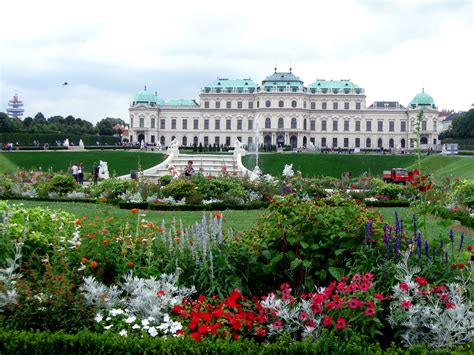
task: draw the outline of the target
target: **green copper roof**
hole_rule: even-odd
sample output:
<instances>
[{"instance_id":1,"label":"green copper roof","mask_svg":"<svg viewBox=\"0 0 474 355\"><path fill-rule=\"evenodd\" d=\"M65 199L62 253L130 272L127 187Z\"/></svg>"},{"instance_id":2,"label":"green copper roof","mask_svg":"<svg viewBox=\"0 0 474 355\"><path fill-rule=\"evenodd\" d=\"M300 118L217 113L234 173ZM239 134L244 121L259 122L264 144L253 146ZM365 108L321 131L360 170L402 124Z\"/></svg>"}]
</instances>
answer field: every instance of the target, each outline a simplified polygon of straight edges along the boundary
<instances>
[{"instance_id":1,"label":"green copper roof","mask_svg":"<svg viewBox=\"0 0 474 355\"><path fill-rule=\"evenodd\" d=\"M237 88L254 87L254 88L258 85L250 79L219 79L204 87L209 88Z\"/></svg>"},{"instance_id":2,"label":"green copper roof","mask_svg":"<svg viewBox=\"0 0 474 355\"><path fill-rule=\"evenodd\" d=\"M276 85L278 86L283 85L288 86L303 85L303 81L298 77L295 76L291 71L289 72L277 72L275 69L275 72L264 80L262 81L262 85L267 86L272 86Z\"/></svg>"},{"instance_id":3,"label":"green copper roof","mask_svg":"<svg viewBox=\"0 0 474 355\"><path fill-rule=\"evenodd\" d=\"M434 105L434 101L432 97L428 94L424 92L424 88L421 93L417 94L410 103L410 104L413 108L414 105L415 107L419 105L426 106L430 106Z\"/></svg>"},{"instance_id":4,"label":"green copper roof","mask_svg":"<svg viewBox=\"0 0 474 355\"><path fill-rule=\"evenodd\" d=\"M323 80L317 79L316 81L309 85L309 89L313 88L320 89L352 89L361 88L349 80Z\"/></svg>"},{"instance_id":5,"label":"green copper roof","mask_svg":"<svg viewBox=\"0 0 474 355\"><path fill-rule=\"evenodd\" d=\"M146 86L144 90L137 93L134 100L137 103L147 103L164 104L164 100L160 98L151 92L146 90Z\"/></svg>"},{"instance_id":6,"label":"green copper roof","mask_svg":"<svg viewBox=\"0 0 474 355\"><path fill-rule=\"evenodd\" d=\"M167 101L166 101L165 105L172 106L190 106L194 107L195 106L199 106L195 100L187 99L171 99Z\"/></svg>"}]
</instances>

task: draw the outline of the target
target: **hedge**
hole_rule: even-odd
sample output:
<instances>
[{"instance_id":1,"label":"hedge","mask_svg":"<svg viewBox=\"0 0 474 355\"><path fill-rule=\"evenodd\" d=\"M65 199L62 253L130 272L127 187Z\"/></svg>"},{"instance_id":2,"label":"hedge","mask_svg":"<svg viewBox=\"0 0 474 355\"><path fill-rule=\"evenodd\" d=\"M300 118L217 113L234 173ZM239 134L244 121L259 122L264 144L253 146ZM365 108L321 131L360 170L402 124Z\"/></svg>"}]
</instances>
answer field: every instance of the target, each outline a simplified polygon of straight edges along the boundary
<instances>
[{"instance_id":1,"label":"hedge","mask_svg":"<svg viewBox=\"0 0 474 355\"><path fill-rule=\"evenodd\" d=\"M409 207L411 203L407 200L393 199L395 200L380 200L372 201L368 200L366 201L362 201L366 206L371 207Z\"/></svg>"},{"instance_id":2,"label":"hedge","mask_svg":"<svg viewBox=\"0 0 474 355\"><path fill-rule=\"evenodd\" d=\"M184 205L160 204L141 202L142 203L124 202L119 202L118 204L119 208L124 209L130 209L135 208L145 210L147 209L161 211L192 211L215 210L224 210L228 209L237 210L250 210L268 208L268 202L264 201L253 201L247 203L243 205L230 205L223 202L219 202L203 205L205 204L193 205Z\"/></svg>"},{"instance_id":3,"label":"hedge","mask_svg":"<svg viewBox=\"0 0 474 355\"><path fill-rule=\"evenodd\" d=\"M447 208L438 208L437 211L436 211L438 215L444 219L451 219L459 221L463 226L474 229L474 218L470 216L469 212L463 210L459 210L455 211L454 212Z\"/></svg>"},{"instance_id":4,"label":"hedge","mask_svg":"<svg viewBox=\"0 0 474 355\"><path fill-rule=\"evenodd\" d=\"M44 143L48 143L50 147L57 146L56 141L60 141L63 142L66 138L72 143L78 145L81 138L85 145L96 145L98 140L101 145L105 144L114 145L120 142L120 137L91 135L77 135L58 133L31 133L7 132L5 133L0 133L0 143L14 143L18 142L20 145L33 146L33 141L39 141L42 147Z\"/></svg>"}]
</instances>

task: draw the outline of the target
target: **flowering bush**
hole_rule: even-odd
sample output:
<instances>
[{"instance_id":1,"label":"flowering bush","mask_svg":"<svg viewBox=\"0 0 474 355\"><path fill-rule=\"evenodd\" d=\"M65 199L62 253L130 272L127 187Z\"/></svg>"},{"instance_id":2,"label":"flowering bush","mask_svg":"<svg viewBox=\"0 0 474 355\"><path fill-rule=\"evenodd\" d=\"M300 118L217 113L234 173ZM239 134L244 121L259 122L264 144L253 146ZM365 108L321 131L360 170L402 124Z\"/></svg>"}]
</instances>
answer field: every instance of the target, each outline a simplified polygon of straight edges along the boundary
<instances>
[{"instance_id":1,"label":"flowering bush","mask_svg":"<svg viewBox=\"0 0 474 355\"><path fill-rule=\"evenodd\" d=\"M408 263L409 250L403 261L398 264L397 284L393 287L393 299L390 305L390 311L389 322L392 327L398 330L404 345L408 347L417 344L426 344L433 348L450 347L472 341L474 336L474 316L472 301L466 300L465 295L468 290L468 275L465 275L464 283L453 283L446 285L431 286L427 280L420 276L414 276L421 270L417 267L411 268Z\"/></svg>"}]
</instances>

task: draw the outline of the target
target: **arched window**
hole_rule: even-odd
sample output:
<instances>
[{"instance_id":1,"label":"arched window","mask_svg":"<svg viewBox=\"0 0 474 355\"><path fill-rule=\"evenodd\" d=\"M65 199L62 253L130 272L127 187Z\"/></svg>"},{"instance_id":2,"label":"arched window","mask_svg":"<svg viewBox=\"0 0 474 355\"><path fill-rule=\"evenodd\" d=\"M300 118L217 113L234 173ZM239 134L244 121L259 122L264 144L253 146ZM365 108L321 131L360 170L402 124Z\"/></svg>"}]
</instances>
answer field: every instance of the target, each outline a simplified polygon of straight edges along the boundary
<instances>
[{"instance_id":1,"label":"arched window","mask_svg":"<svg viewBox=\"0 0 474 355\"><path fill-rule=\"evenodd\" d=\"M278 127L279 129L283 129L284 127L284 120L281 116L278 120Z\"/></svg>"},{"instance_id":2,"label":"arched window","mask_svg":"<svg viewBox=\"0 0 474 355\"><path fill-rule=\"evenodd\" d=\"M389 141L389 146L390 148L394 148L394 142L393 138L390 138Z\"/></svg>"},{"instance_id":3,"label":"arched window","mask_svg":"<svg viewBox=\"0 0 474 355\"><path fill-rule=\"evenodd\" d=\"M383 145L382 138L378 138L377 145L378 148L381 148Z\"/></svg>"},{"instance_id":4,"label":"arched window","mask_svg":"<svg viewBox=\"0 0 474 355\"><path fill-rule=\"evenodd\" d=\"M278 137L277 135L277 145L280 147L284 145L285 145L284 135L283 137L283 135L279 135Z\"/></svg>"},{"instance_id":5,"label":"arched window","mask_svg":"<svg viewBox=\"0 0 474 355\"><path fill-rule=\"evenodd\" d=\"M428 140L427 137L421 137L420 142L420 144L428 144Z\"/></svg>"},{"instance_id":6,"label":"arched window","mask_svg":"<svg viewBox=\"0 0 474 355\"><path fill-rule=\"evenodd\" d=\"M303 124L303 129L306 130L307 130L307 121L308 120L304 119Z\"/></svg>"},{"instance_id":7,"label":"arched window","mask_svg":"<svg viewBox=\"0 0 474 355\"><path fill-rule=\"evenodd\" d=\"M290 144L292 147L293 148L297 148L297 137L295 135L291 135L293 136L290 136Z\"/></svg>"},{"instance_id":8,"label":"arched window","mask_svg":"<svg viewBox=\"0 0 474 355\"><path fill-rule=\"evenodd\" d=\"M194 136L193 140L193 144L197 146L198 144L198 137L196 136Z\"/></svg>"},{"instance_id":9,"label":"arched window","mask_svg":"<svg viewBox=\"0 0 474 355\"><path fill-rule=\"evenodd\" d=\"M284 106L284 102L285 101L281 100L278 102L278 107L283 108Z\"/></svg>"},{"instance_id":10,"label":"arched window","mask_svg":"<svg viewBox=\"0 0 474 355\"><path fill-rule=\"evenodd\" d=\"M165 146L165 138L166 137L162 136L160 138L160 144L163 146Z\"/></svg>"},{"instance_id":11,"label":"arched window","mask_svg":"<svg viewBox=\"0 0 474 355\"><path fill-rule=\"evenodd\" d=\"M371 140L372 139L368 138L366 140L366 148L370 148L371 146Z\"/></svg>"},{"instance_id":12,"label":"arched window","mask_svg":"<svg viewBox=\"0 0 474 355\"><path fill-rule=\"evenodd\" d=\"M144 117L140 117L139 120L139 126L140 128L144 128L145 124L144 123Z\"/></svg>"},{"instance_id":13,"label":"arched window","mask_svg":"<svg viewBox=\"0 0 474 355\"><path fill-rule=\"evenodd\" d=\"M182 139L182 144L183 146L187 146L187 138L185 135Z\"/></svg>"},{"instance_id":14,"label":"arched window","mask_svg":"<svg viewBox=\"0 0 474 355\"><path fill-rule=\"evenodd\" d=\"M297 106L297 101L295 100L294 99L291 103L291 107L294 108L298 107Z\"/></svg>"},{"instance_id":15,"label":"arched window","mask_svg":"<svg viewBox=\"0 0 474 355\"><path fill-rule=\"evenodd\" d=\"M265 107L269 108L270 106L271 108L271 101L270 100L266 100L265 103Z\"/></svg>"},{"instance_id":16,"label":"arched window","mask_svg":"<svg viewBox=\"0 0 474 355\"><path fill-rule=\"evenodd\" d=\"M297 127L297 123L296 118L292 118L291 121L291 129L296 129Z\"/></svg>"},{"instance_id":17,"label":"arched window","mask_svg":"<svg viewBox=\"0 0 474 355\"><path fill-rule=\"evenodd\" d=\"M405 139L401 139L400 144L401 148L405 148L406 144Z\"/></svg>"},{"instance_id":18,"label":"arched window","mask_svg":"<svg viewBox=\"0 0 474 355\"><path fill-rule=\"evenodd\" d=\"M264 135L264 145L267 146L271 145L271 137L270 135L266 135L265 137Z\"/></svg>"},{"instance_id":19,"label":"arched window","mask_svg":"<svg viewBox=\"0 0 474 355\"><path fill-rule=\"evenodd\" d=\"M265 128L271 128L271 120L270 118L266 118L265 121Z\"/></svg>"},{"instance_id":20,"label":"arched window","mask_svg":"<svg viewBox=\"0 0 474 355\"><path fill-rule=\"evenodd\" d=\"M303 138L303 146L306 147L307 145L307 138L305 135Z\"/></svg>"}]
</instances>

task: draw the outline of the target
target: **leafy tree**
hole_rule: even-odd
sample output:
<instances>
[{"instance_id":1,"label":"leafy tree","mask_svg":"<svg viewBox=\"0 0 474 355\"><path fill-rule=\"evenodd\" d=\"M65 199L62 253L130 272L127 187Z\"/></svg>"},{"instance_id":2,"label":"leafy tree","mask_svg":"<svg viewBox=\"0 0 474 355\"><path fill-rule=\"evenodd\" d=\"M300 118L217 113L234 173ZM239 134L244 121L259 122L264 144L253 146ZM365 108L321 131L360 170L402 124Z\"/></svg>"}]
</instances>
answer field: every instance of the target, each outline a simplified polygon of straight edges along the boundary
<instances>
[{"instance_id":1,"label":"leafy tree","mask_svg":"<svg viewBox=\"0 0 474 355\"><path fill-rule=\"evenodd\" d=\"M116 134L120 134L122 133L120 129L114 129L114 126L119 125L124 125L125 123L122 119L118 118L112 118L108 117L104 119L103 119L97 123L95 127L100 135L108 135L110 136Z\"/></svg>"},{"instance_id":2,"label":"leafy tree","mask_svg":"<svg viewBox=\"0 0 474 355\"><path fill-rule=\"evenodd\" d=\"M474 109L472 109L467 112L461 115L454 119L451 128L447 131L440 134L440 139L449 138L457 138L461 139L470 138L474 138Z\"/></svg>"}]
</instances>

